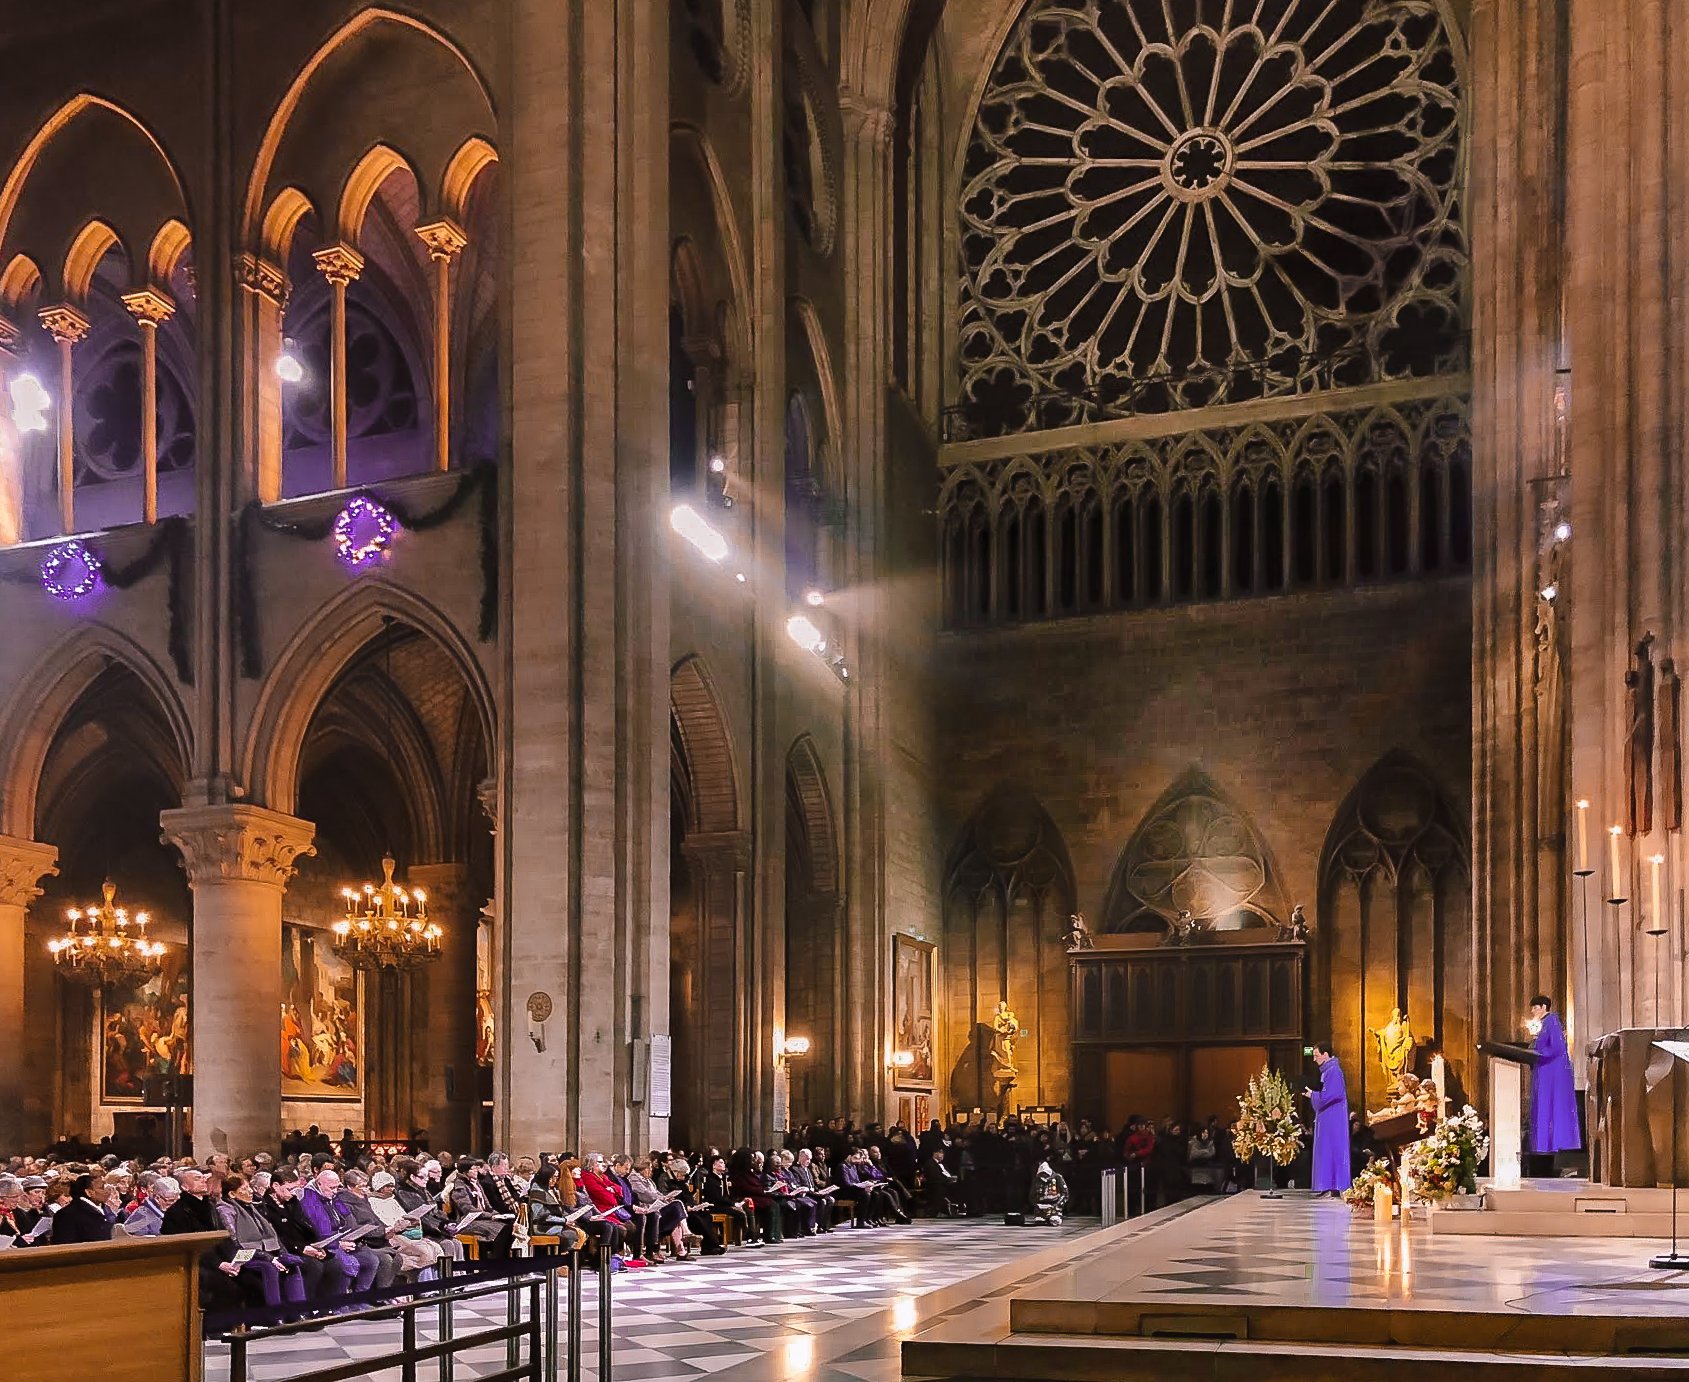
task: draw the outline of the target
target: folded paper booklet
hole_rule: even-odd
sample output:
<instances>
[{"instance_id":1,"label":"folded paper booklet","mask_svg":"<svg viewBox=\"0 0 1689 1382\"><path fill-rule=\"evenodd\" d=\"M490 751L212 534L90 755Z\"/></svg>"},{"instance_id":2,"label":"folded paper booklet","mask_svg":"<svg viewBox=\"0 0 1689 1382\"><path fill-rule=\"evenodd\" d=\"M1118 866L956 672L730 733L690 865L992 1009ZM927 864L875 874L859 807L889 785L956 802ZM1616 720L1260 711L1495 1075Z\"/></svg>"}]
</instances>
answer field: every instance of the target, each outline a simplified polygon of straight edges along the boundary
<instances>
[{"instance_id":1,"label":"folded paper booklet","mask_svg":"<svg viewBox=\"0 0 1689 1382\"><path fill-rule=\"evenodd\" d=\"M587 1215L593 1213L594 1207L590 1202L581 1206L564 1216L564 1222L572 1224Z\"/></svg>"},{"instance_id":2,"label":"folded paper booklet","mask_svg":"<svg viewBox=\"0 0 1689 1382\"><path fill-rule=\"evenodd\" d=\"M257 1254L257 1250L251 1249L240 1249L233 1256L231 1260L235 1265L243 1265L254 1260Z\"/></svg>"},{"instance_id":3,"label":"folded paper booklet","mask_svg":"<svg viewBox=\"0 0 1689 1382\"><path fill-rule=\"evenodd\" d=\"M0 1250L10 1248L16 1240L16 1235L0 1235Z\"/></svg>"},{"instance_id":4,"label":"folded paper booklet","mask_svg":"<svg viewBox=\"0 0 1689 1382\"><path fill-rule=\"evenodd\" d=\"M471 1224L483 1217L482 1211L476 1210L471 1210L460 1220L455 1224L449 1226L449 1231L454 1234L461 1232Z\"/></svg>"},{"instance_id":5,"label":"folded paper booklet","mask_svg":"<svg viewBox=\"0 0 1689 1382\"><path fill-rule=\"evenodd\" d=\"M325 1250L335 1246L345 1237L347 1230L342 1230L308 1245L316 1249Z\"/></svg>"},{"instance_id":6,"label":"folded paper booklet","mask_svg":"<svg viewBox=\"0 0 1689 1382\"><path fill-rule=\"evenodd\" d=\"M379 1225L363 1224L352 1228L344 1232L342 1239L343 1245L353 1244L373 1234L386 1232L384 1226Z\"/></svg>"},{"instance_id":7,"label":"folded paper booklet","mask_svg":"<svg viewBox=\"0 0 1689 1382\"><path fill-rule=\"evenodd\" d=\"M47 1237L51 1232L53 1224L53 1219L51 1215L44 1215L42 1219L27 1233L23 1237L24 1243L35 1243Z\"/></svg>"}]
</instances>

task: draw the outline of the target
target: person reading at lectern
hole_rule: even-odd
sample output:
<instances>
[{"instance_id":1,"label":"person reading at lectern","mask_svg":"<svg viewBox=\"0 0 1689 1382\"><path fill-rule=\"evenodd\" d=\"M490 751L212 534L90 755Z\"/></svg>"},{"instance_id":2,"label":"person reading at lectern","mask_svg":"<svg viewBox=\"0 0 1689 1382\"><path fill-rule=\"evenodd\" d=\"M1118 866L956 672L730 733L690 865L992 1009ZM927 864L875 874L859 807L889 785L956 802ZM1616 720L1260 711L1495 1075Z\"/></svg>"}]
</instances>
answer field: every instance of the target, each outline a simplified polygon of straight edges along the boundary
<instances>
[{"instance_id":1,"label":"person reading at lectern","mask_svg":"<svg viewBox=\"0 0 1689 1382\"><path fill-rule=\"evenodd\" d=\"M1530 1116L1529 1149L1534 1156L1546 1159L1550 1170L1555 1152L1580 1150L1582 1142L1572 1068L1566 1034L1548 996L1540 995L1533 998L1527 1028L1533 1035L1532 1049L1539 1057L1539 1063L1533 1068Z\"/></svg>"},{"instance_id":2,"label":"person reading at lectern","mask_svg":"<svg viewBox=\"0 0 1689 1382\"><path fill-rule=\"evenodd\" d=\"M1316 1042L1312 1049L1313 1058L1321 1073L1321 1089L1304 1089L1314 1109L1312 1190L1316 1193L1336 1195L1349 1188L1352 1182L1349 1131L1349 1114L1345 1080L1339 1064L1328 1043Z\"/></svg>"}]
</instances>

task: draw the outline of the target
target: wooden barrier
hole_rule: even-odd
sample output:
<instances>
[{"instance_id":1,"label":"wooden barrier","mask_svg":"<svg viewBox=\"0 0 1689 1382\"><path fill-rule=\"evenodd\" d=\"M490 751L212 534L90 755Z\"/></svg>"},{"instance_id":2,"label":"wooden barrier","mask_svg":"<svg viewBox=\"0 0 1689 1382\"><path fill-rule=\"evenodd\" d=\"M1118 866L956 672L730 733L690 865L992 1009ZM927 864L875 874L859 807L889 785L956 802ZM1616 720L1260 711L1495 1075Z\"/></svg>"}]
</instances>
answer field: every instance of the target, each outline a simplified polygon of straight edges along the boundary
<instances>
[{"instance_id":1,"label":"wooden barrier","mask_svg":"<svg viewBox=\"0 0 1689 1382\"><path fill-rule=\"evenodd\" d=\"M225 1234L189 1234L56 1247L46 1246L0 1250L0 1293L8 1322L3 1376L34 1382L162 1382L201 1382L203 1360L198 1296L198 1257Z\"/></svg>"}]
</instances>

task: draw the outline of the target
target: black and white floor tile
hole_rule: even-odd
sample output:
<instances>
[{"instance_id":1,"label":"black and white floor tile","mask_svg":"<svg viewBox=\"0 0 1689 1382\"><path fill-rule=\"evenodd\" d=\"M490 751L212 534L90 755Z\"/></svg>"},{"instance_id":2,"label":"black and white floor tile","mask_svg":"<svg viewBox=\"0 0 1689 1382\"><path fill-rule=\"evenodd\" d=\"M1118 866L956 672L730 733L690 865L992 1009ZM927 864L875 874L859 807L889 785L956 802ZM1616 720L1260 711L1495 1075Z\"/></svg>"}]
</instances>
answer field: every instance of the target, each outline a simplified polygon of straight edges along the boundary
<instances>
[{"instance_id":1,"label":"black and white floor tile","mask_svg":"<svg viewBox=\"0 0 1689 1382\"><path fill-rule=\"evenodd\" d=\"M1095 1228L1095 1221L1073 1221L1061 1228L1007 1228L1000 1220L930 1221L879 1230L850 1230L758 1249L737 1248L724 1257L619 1274L614 1283L613 1352L615 1382L664 1382L668 1379L733 1378L737 1369L759 1377L803 1376L818 1382L890 1382L899 1376L897 1340L915 1324L921 1297L1006 1266ZM248 1382L288 1382L309 1372L362 1359L377 1359L398 1345L397 1321L355 1322L251 1345L248 1360ZM453 1317L459 1335L506 1323L503 1296L463 1303ZM598 1343L596 1279L588 1276L583 1287L585 1372L595 1379ZM455 1376L469 1382L505 1367L503 1345L460 1353ZM885 1319L858 1347L834 1358L824 1336L884 1315ZM228 1346L213 1340L206 1345L205 1382L229 1382L231 1366ZM429 1311L418 1317L423 1341L438 1337ZM367 1375L379 1382L399 1375L391 1370ZM420 1376L436 1375L432 1364Z\"/></svg>"}]
</instances>

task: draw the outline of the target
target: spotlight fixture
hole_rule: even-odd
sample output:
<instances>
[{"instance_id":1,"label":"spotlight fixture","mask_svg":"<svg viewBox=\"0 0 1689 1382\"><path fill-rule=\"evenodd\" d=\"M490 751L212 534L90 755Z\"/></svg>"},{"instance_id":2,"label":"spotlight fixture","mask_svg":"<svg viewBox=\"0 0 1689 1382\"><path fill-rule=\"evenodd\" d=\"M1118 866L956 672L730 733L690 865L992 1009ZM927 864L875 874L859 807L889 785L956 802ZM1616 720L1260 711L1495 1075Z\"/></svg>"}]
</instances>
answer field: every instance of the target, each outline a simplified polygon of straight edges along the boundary
<instances>
[{"instance_id":1,"label":"spotlight fixture","mask_svg":"<svg viewBox=\"0 0 1689 1382\"><path fill-rule=\"evenodd\" d=\"M747 575L743 572L735 572L735 578L736 582L743 584L747 583L748 579Z\"/></svg>"},{"instance_id":2,"label":"spotlight fixture","mask_svg":"<svg viewBox=\"0 0 1689 1382\"><path fill-rule=\"evenodd\" d=\"M1552 530L1552 536L1556 542L1567 542L1572 535L1572 525L1567 520L1560 520Z\"/></svg>"},{"instance_id":3,"label":"spotlight fixture","mask_svg":"<svg viewBox=\"0 0 1689 1382\"><path fill-rule=\"evenodd\" d=\"M278 377L286 384L298 384L303 380L305 372L302 362L294 351L293 342L289 340L284 343L284 349L275 362L275 370Z\"/></svg>"},{"instance_id":4,"label":"spotlight fixture","mask_svg":"<svg viewBox=\"0 0 1689 1382\"><path fill-rule=\"evenodd\" d=\"M785 1038L782 1044L782 1054L788 1058L806 1056L812 1047L808 1036L794 1035Z\"/></svg>"},{"instance_id":5,"label":"spotlight fixture","mask_svg":"<svg viewBox=\"0 0 1689 1382\"><path fill-rule=\"evenodd\" d=\"M899 1049L892 1052L889 1061L891 1068L899 1070L906 1070L914 1066L916 1059L915 1053L908 1049Z\"/></svg>"},{"instance_id":6,"label":"spotlight fixture","mask_svg":"<svg viewBox=\"0 0 1689 1382\"><path fill-rule=\"evenodd\" d=\"M804 594L805 603L811 607L818 608L825 604L825 597L822 591L816 588L811 588Z\"/></svg>"},{"instance_id":7,"label":"spotlight fixture","mask_svg":"<svg viewBox=\"0 0 1689 1382\"><path fill-rule=\"evenodd\" d=\"M51 406L51 397L35 376L25 372L12 381L10 388L12 403L12 419L15 427L22 432L47 430L46 412Z\"/></svg>"},{"instance_id":8,"label":"spotlight fixture","mask_svg":"<svg viewBox=\"0 0 1689 1382\"><path fill-rule=\"evenodd\" d=\"M673 530L688 541L703 555L712 562L720 563L728 555L729 547L726 539L689 505L680 503L671 512L670 523Z\"/></svg>"},{"instance_id":9,"label":"spotlight fixture","mask_svg":"<svg viewBox=\"0 0 1689 1382\"><path fill-rule=\"evenodd\" d=\"M1550 583L1541 589L1540 593L1542 600L1552 603L1557 597L1559 593L1557 583Z\"/></svg>"},{"instance_id":10,"label":"spotlight fixture","mask_svg":"<svg viewBox=\"0 0 1689 1382\"><path fill-rule=\"evenodd\" d=\"M711 474L718 475L724 474L727 468L726 462L723 457L717 455L711 457L709 463L709 470Z\"/></svg>"},{"instance_id":11,"label":"spotlight fixture","mask_svg":"<svg viewBox=\"0 0 1689 1382\"><path fill-rule=\"evenodd\" d=\"M820 631L808 617L802 614L794 614L787 620L786 627L787 632L792 641L805 650L818 653L824 650L826 642Z\"/></svg>"}]
</instances>

